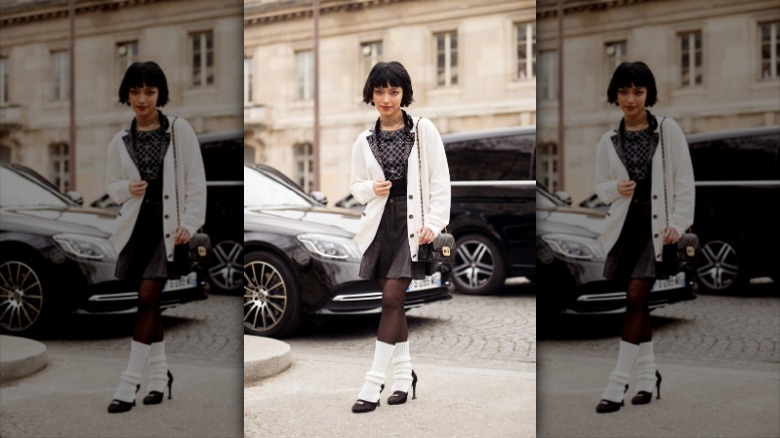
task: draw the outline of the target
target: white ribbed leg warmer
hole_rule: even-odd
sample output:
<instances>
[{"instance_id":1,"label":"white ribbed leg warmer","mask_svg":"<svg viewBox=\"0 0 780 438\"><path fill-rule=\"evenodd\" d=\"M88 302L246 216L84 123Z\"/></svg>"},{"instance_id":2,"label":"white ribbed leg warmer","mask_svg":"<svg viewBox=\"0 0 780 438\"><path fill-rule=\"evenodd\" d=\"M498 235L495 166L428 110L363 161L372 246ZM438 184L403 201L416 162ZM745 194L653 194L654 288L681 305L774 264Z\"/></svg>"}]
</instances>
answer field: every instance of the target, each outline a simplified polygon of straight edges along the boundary
<instances>
[{"instance_id":1,"label":"white ribbed leg warmer","mask_svg":"<svg viewBox=\"0 0 780 438\"><path fill-rule=\"evenodd\" d=\"M631 369L637 357L639 346L636 344L629 343L621 340L619 348L618 360L615 368L610 375L608 383L603 395L602 399L618 403L622 402L624 397L625 385L629 382Z\"/></svg>"},{"instance_id":2,"label":"white ribbed leg warmer","mask_svg":"<svg viewBox=\"0 0 780 438\"><path fill-rule=\"evenodd\" d=\"M150 351L150 345L137 342L133 340L131 344L130 356L126 370L122 373L119 385L114 395L114 399L130 403L135 399L137 386L141 380L141 373Z\"/></svg>"},{"instance_id":3,"label":"white ribbed leg warmer","mask_svg":"<svg viewBox=\"0 0 780 438\"><path fill-rule=\"evenodd\" d=\"M392 361L394 365L394 381L391 392L392 393L396 391L408 392L412 383L412 365L409 350L409 345L408 340L404 342L396 343Z\"/></svg>"},{"instance_id":4,"label":"white ribbed leg warmer","mask_svg":"<svg viewBox=\"0 0 780 438\"><path fill-rule=\"evenodd\" d=\"M385 372L393 356L395 345L384 343L380 341L376 341L375 354L371 369L366 375L364 384L359 394L358 399L374 403L378 401L380 397L380 388L385 379Z\"/></svg>"},{"instance_id":5,"label":"white ribbed leg warmer","mask_svg":"<svg viewBox=\"0 0 780 438\"><path fill-rule=\"evenodd\" d=\"M168 371L168 366L165 353L165 345L164 341L152 343L150 347L149 358L149 368L150 370L148 392L154 391L163 392L167 385L168 381L167 373Z\"/></svg>"},{"instance_id":6,"label":"white ribbed leg warmer","mask_svg":"<svg viewBox=\"0 0 780 438\"><path fill-rule=\"evenodd\" d=\"M639 372L638 377L637 391L644 391L652 393L656 383L656 371L657 367L655 361L653 350L653 343L651 340L650 342L640 343L638 348L637 363Z\"/></svg>"}]
</instances>

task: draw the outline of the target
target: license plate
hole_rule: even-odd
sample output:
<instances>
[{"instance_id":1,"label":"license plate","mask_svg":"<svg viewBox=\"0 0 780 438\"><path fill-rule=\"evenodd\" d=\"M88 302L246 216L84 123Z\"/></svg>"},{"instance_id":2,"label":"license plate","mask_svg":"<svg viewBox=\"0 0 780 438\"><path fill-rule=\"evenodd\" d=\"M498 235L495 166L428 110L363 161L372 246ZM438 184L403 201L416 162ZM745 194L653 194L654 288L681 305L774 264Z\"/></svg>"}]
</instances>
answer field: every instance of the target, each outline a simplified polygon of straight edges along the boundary
<instances>
[{"instance_id":1,"label":"license plate","mask_svg":"<svg viewBox=\"0 0 780 438\"><path fill-rule=\"evenodd\" d=\"M660 291L685 287L685 272L680 272L674 276L664 279L656 279L652 288L651 291Z\"/></svg>"},{"instance_id":2,"label":"license plate","mask_svg":"<svg viewBox=\"0 0 780 438\"><path fill-rule=\"evenodd\" d=\"M408 288L407 287L407 292L429 289L436 288L441 286L441 273L436 271L433 275L427 276L423 279L417 280L412 280Z\"/></svg>"},{"instance_id":3,"label":"license plate","mask_svg":"<svg viewBox=\"0 0 780 438\"><path fill-rule=\"evenodd\" d=\"M181 277L177 279L169 279L164 287L162 291L166 292L178 290L185 289L197 286L197 272L192 272L187 275Z\"/></svg>"}]
</instances>

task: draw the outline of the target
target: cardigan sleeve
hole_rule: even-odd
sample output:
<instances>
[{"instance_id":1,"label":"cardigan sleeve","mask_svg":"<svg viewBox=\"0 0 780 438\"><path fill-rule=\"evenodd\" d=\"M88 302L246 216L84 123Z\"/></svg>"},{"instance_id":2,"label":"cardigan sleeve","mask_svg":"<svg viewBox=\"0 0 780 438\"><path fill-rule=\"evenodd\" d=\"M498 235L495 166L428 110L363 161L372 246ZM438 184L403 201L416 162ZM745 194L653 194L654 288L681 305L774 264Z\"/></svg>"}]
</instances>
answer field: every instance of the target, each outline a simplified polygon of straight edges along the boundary
<instances>
[{"instance_id":1,"label":"cardigan sleeve","mask_svg":"<svg viewBox=\"0 0 780 438\"><path fill-rule=\"evenodd\" d=\"M673 192L673 202L669 220L672 227L681 235L693 224L695 207L695 182L689 148L682 130L674 120L667 118L665 123L668 152L671 157Z\"/></svg>"},{"instance_id":2,"label":"cardigan sleeve","mask_svg":"<svg viewBox=\"0 0 780 438\"><path fill-rule=\"evenodd\" d=\"M613 146L610 138L612 131L604 134L597 147L595 174L595 191L600 200L606 204L611 204L621 197L617 187L617 181L613 176L611 170L611 165L609 155L609 148Z\"/></svg>"},{"instance_id":3,"label":"cardigan sleeve","mask_svg":"<svg viewBox=\"0 0 780 438\"><path fill-rule=\"evenodd\" d=\"M356 200L361 204L366 204L377 196L373 189L374 181L369 178L364 152L365 144L364 136L362 133L356 140L353 146L351 168L350 191Z\"/></svg>"},{"instance_id":4,"label":"cardigan sleeve","mask_svg":"<svg viewBox=\"0 0 780 438\"><path fill-rule=\"evenodd\" d=\"M429 180L429 197L427 201L428 209L425 218L426 224L437 236L449 222L451 205L451 187L449 169L444 146L440 135L434 124L429 120L424 118L420 121L422 130L421 134L427 160L427 176Z\"/></svg>"},{"instance_id":5,"label":"cardigan sleeve","mask_svg":"<svg viewBox=\"0 0 780 438\"><path fill-rule=\"evenodd\" d=\"M205 223L207 187L205 177L205 172L199 143L193 130L186 120L179 118L175 124L178 146L180 153L184 175L185 194L184 207L180 221L181 225L192 235Z\"/></svg>"},{"instance_id":6,"label":"cardigan sleeve","mask_svg":"<svg viewBox=\"0 0 780 438\"><path fill-rule=\"evenodd\" d=\"M118 133L113 139L109 145L108 152L106 182L106 191L110 198L116 203L121 205L132 197L129 188L129 184L130 180L123 174L121 160L120 151L124 144L121 138L121 133Z\"/></svg>"}]
</instances>

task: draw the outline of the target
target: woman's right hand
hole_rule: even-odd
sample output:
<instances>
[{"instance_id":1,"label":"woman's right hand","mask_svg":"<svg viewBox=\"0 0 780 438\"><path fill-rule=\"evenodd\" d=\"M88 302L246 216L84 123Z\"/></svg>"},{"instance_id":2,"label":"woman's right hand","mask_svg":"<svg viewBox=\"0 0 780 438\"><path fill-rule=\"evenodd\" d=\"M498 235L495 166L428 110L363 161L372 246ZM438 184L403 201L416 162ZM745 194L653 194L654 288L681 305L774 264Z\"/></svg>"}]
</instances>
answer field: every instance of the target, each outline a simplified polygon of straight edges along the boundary
<instances>
[{"instance_id":1,"label":"woman's right hand","mask_svg":"<svg viewBox=\"0 0 780 438\"><path fill-rule=\"evenodd\" d=\"M379 197L388 196L389 194L392 183L389 181L375 181L373 185L373 189L375 194Z\"/></svg>"},{"instance_id":2,"label":"woman's right hand","mask_svg":"<svg viewBox=\"0 0 780 438\"><path fill-rule=\"evenodd\" d=\"M129 180L129 190L132 196L143 196L146 188L148 184L146 181L140 180Z\"/></svg>"},{"instance_id":3,"label":"woman's right hand","mask_svg":"<svg viewBox=\"0 0 780 438\"><path fill-rule=\"evenodd\" d=\"M629 180L618 180L617 184L617 188L620 195L623 196L631 197L633 194L636 186L636 182Z\"/></svg>"}]
</instances>

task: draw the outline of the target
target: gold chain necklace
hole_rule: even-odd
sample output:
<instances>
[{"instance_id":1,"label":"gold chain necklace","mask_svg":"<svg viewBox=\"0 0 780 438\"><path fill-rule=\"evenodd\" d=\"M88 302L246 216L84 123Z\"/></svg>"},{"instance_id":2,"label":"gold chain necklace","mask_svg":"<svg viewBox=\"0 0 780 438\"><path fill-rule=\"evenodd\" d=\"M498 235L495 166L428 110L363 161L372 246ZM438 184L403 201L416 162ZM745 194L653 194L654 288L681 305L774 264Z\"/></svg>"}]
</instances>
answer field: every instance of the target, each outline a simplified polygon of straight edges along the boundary
<instances>
[{"instance_id":1,"label":"gold chain necklace","mask_svg":"<svg viewBox=\"0 0 780 438\"><path fill-rule=\"evenodd\" d=\"M391 127L395 126L400 122L403 120L403 114L401 114L397 119L388 123L386 123L380 119L380 123L382 127Z\"/></svg>"}]
</instances>

